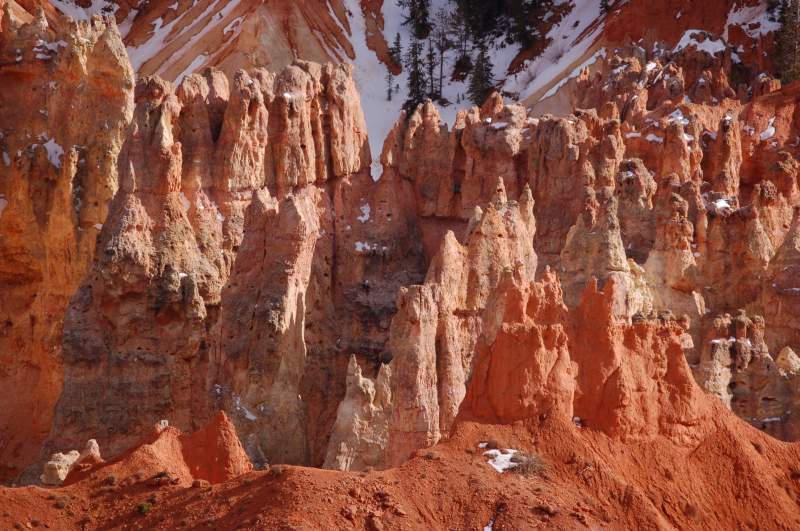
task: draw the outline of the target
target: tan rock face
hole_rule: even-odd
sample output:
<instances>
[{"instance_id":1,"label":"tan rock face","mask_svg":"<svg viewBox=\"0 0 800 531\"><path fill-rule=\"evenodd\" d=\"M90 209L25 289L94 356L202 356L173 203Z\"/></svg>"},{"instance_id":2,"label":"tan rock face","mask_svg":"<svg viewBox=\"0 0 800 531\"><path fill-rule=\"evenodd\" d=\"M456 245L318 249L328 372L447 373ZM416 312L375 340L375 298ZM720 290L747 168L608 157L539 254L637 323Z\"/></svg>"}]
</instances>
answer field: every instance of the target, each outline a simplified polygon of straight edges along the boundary
<instances>
[{"instance_id":1,"label":"tan rock face","mask_svg":"<svg viewBox=\"0 0 800 531\"><path fill-rule=\"evenodd\" d=\"M470 221L464 244L459 243L453 232L446 233L439 251L433 259L424 284L401 288L397 301L397 312L392 319L385 355L391 361L386 379L391 389L391 403L380 408L388 417L388 426L378 421L369 437L383 442L382 453L368 453L372 461L351 464L378 467L395 466L405 461L415 450L433 445L450 430L464 396L474 361L475 344L486 320L493 317L487 306L505 271L516 270L523 278L532 279L538 263L532 245L535 230L530 189L524 187L519 202L508 199L502 180L498 179L492 199L483 210L478 208ZM340 431L358 434L363 431L360 413L348 418L350 398L346 397L339 407L337 421ZM348 450L353 443L344 446L334 437L328 448L329 462L346 463ZM377 386L383 378L379 372Z\"/></svg>"},{"instance_id":2,"label":"tan rock face","mask_svg":"<svg viewBox=\"0 0 800 531\"><path fill-rule=\"evenodd\" d=\"M345 396L338 406L336 421L331 434L323 467L342 470L360 470L383 463L388 434L388 418L391 411L392 398L390 385L391 371L388 365L382 365L375 381L363 376L355 356L351 356L349 363L346 383L347 387Z\"/></svg>"},{"instance_id":3,"label":"tan rock face","mask_svg":"<svg viewBox=\"0 0 800 531\"><path fill-rule=\"evenodd\" d=\"M54 406L61 390L61 336L63 315L70 298L92 264L96 242L118 184L117 159L133 109L133 74L120 38L109 22L98 18L52 30L42 15L26 25L13 20L6 2L0 32L0 86L0 220L0 362L0 382L6 391L0 398L0 480L11 479L33 457L50 428Z\"/></svg>"},{"instance_id":4,"label":"tan rock face","mask_svg":"<svg viewBox=\"0 0 800 531\"><path fill-rule=\"evenodd\" d=\"M63 447L91 426L99 441L114 454L130 446L146 427L162 417L189 430L209 416L212 405L228 407L253 453L275 461L307 463L314 448L306 440L306 410L322 400L323 385L303 382L307 369L336 348L335 329L364 328L362 345L381 335L380 322L362 325L347 311L337 325L336 308L361 304L367 312L381 311L386 281L375 281L376 299L361 300L355 285L382 274L378 269L365 275L364 268L396 253L407 257L395 263L413 276L414 253L408 254L400 237L389 247L352 241L364 232L353 227L369 222L369 206L363 220L347 219L347 227L335 227L337 207L343 219L358 207L358 184L368 180L365 170L369 156L361 113L348 68L297 63L276 76L264 71L238 74L231 82L215 71L187 77L178 89L157 78L143 78L136 89L136 111L120 156L121 182L100 240L102 253L75 296L65 319L64 340L65 383L48 446ZM268 430L284 433L283 441L258 439ZM390 228L385 240L394 238Z\"/></svg>"}]
</instances>

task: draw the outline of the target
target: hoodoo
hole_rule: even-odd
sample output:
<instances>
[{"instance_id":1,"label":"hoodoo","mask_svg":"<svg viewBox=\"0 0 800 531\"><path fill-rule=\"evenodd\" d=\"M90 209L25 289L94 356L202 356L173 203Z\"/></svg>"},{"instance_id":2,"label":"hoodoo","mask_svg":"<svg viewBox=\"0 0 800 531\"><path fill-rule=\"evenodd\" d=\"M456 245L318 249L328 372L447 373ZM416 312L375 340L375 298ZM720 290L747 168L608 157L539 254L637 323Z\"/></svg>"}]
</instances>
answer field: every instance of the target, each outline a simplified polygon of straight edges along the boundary
<instances>
[{"instance_id":1,"label":"hoodoo","mask_svg":"<svg viewBox=\"0 0 800 531\"><path fill-rule=\"evenodd\" d=\"M800 521L800 76L798 0L628 1L236 1L0 0L0 459L0 528L429 529L799 529Z\"/></svg>"}]
</instances>

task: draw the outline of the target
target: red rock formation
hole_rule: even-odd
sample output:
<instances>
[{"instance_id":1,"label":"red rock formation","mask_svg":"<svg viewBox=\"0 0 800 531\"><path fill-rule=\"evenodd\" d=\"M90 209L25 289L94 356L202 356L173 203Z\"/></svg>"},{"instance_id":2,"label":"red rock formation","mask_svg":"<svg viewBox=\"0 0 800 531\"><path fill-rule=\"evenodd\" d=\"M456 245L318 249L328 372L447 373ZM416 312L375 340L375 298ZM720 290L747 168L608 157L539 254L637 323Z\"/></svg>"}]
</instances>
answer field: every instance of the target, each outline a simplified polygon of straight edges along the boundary
<instances>
[{"instance_id":1,"label":"red rock formation","mask_svg":"<svg viewBox=\"0 0 800 531\"><path fill-rule=\"evenodd\" d=\"M493 316L479 342L476 363L459 418L489 423L512 423L519 420L557 418L568 421L572 418L575 369L571 361L568 348L567 308L562 301L561 287L555 275L547 269L540 283L528 283L510 273L503 278L490 308ZM525 345L525 350L519 349L518 345Z\"/></svg>"},{"instance_id":2,"label":"red rock formation","mask_svg":"<svg viewBox=\"0 0 800 531\"><path fill-rule=\"evenodd\" d=\"M62 320L68 302L93 262L97 237L102 229L110 201L118 189L117 158L133 108L133 73L126 58L124 46L115 30L100 18L52 29L42 14L25 25L16 21L5 3L0 28L0 188L0 314L0 383L6 391L0 399L0 480L12 479L30 462L50 428L63 377L60 364ZM76 442L82 445L87 436Z\"/></svg>"},{"instance_id":3,"label":"red rock formation","mask_svg":"<svg viewBox=\"0 0 800 531\"><path fill-rule=\"evenodd\" d=\"M22 27L23 9L7 1L0 43L1 73L12 87L2 117L0 179L0 292L10 301L0 342L3 381L12 385L0 418L4 478L16 477L23 466L96 437L110 458L131 447L146 428L163 417L185 430L196 429L220 409L229 413L247 452L259 465L285 463L363 470L399 465L445 438L458 445L464 419L559 426L550 442L575 436L574 421L619 445L652 442L674 457L713 432L713 417L727 414L694 386L682 357L689 359L697 380L749 423L781 438L797 438L796 331L792 277L797 228L790 223L798 198L797 88L755 73L766 64L757 28L729 25L724 15L763 6L685 7L687 18L617 47L610 45L619 20L653 15L640 1L616 6L603 34L607 47L557 95L567 117L535 116L547 101L529 110L493 94L482 107L463 110L450 129L430 102L399 119L383 146L383 175L371 174L366 129L350 67L295 61L276 73L257 68L228 77L215 69L188 76L176 87L157 77L141 78L131 107L131 72L112 24L99 20L69 27L52 8ZM142 10L128 40L134 46L166 24L177 30L149 66L172 78L188 67L186 19L205 3L172 12L157 2ZM346 19L339 3L317 15L303 3L269 16L288 21L299 11L317 28ZM228 68L244 59L224 32L203 33L201 48L223 41L222 57L207 58ZM647 523L680 527L690 520L653 510L645 496L630 494ZM716 425L730 438L750 438L728 415ZM371 29L381 26L378 3L360 5ZM223 13L223 22L264 8L245 3ZM176 456L174 440L157 451ZM243 22L249 35L262 20Z\"/></svg>"},{"instance_id":4,"label":"red rock formation","mask_svg":"<svg viewBox=\"0 0 800 531\"><path fill-rule=\"evenodd\" d=\"M112 461L96 463L75 468L66 479L65 486L83 481L98 484L111 484L115 481L135 474L141 479L166 479L165 483L169 482L186 487L191 486L194 480L203 480L213 484L225 482L250 472L253 468L236 434L235 428L223 412L218 412L208 423L196 432L183 434L179 429L164 425L155 425L149 434L133 448Z\"/></svg>"}]
</instances>

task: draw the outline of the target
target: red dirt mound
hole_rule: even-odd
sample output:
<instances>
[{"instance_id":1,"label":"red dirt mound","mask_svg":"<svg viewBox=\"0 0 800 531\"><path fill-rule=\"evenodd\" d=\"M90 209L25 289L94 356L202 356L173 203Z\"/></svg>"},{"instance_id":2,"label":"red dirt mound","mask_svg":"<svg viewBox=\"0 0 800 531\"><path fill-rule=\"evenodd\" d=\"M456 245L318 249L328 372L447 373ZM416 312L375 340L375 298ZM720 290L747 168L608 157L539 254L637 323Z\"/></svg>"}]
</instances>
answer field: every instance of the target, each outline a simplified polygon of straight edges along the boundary
<instances>
[{"instance_id":1,"label":"red dirt mound","mask_svg":"<svg viewBox=\"0 0 800 531\"><path fill-rule=\"evenodd\" d=\"M191 434L184 434L177 428L156 426L140 445L109 462L76 467L66 479L65 485L76 483L85 479L104 481L107 477L123 478L135 475L148 478L156 476L169 477L177 483L185 486L197 479L217 483L229 480L252 470L252 465L243 449L232 424L224 412L220 411L205 427Z\"/></svg>"}]
</instances>

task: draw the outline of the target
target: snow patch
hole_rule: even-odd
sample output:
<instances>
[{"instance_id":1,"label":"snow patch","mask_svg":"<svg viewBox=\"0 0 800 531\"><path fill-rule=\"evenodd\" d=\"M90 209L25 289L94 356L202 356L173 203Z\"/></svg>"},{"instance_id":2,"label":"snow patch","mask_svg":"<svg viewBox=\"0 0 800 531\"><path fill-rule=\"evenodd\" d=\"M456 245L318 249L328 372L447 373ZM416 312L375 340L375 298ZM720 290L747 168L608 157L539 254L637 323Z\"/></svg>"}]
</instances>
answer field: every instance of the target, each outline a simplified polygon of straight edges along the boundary
<instances>
[{"instance_id":1,"label":"snow patch","mask_svg":"<svg viewBox=\"0 0 800 531\"><path fill-rule=\"evenodd\" d=\"M675 122L679 123L684 126L689 125L689 120L685 117L680 109L677 109L671 113L667 118L669 122Z\"/></svg>"},{"instance_id":2,"label":"snow patch","mask_svg":"<svg viewBox=\"0 0 800 531\"><path fill-rule=\"evenodd\" d=\"M370 215L371 209L370 205L367 203L360 207L362 214L356 218L359 222L364 223L370 219Z\"/></svg>"},{"instance_id":3,"label":"snow patch","mask_svg":"<svg viewBox=\"0 0 800 531\"><path fill-rule=\"evenodd\" d=\"M649 142L662 143L664 142L663 138L653 133L649 133L645 138L645 140L649 141Z\"/></svg>"},{"instance_id":4,"label":"snow patch","mask_svg":"<svg viewBox=\"0 0 800 531\"><path fill-rule=\"evenodd\" d=\"M237 410L243 413L246 419L250 421L254 421L257 420L257 416L245 406L241 404L241 398L237 395L233 395L234 405Z\"/></svg>"},{"instance_id":5,"label":"snow patch","mask_svg":"<svg viewBox=\"0 0 800 531\"><path fill-rule=\"evenodd\" d=\"M730 204L727 199L723 198L721 199L717 199L714 203L714 205L717 209L722 210L731 210L732 208Z\"/></svg>"},{"instance_id":6,"label":"snow patch","mask_svg":"<svg viewBox=\"0 0 800 531\"><path fill-rule=\"evenodd\" d=\"M775 131L774 123L776 118L774 115L769 121L766 129L760 133L760 141L765 141L771 138L775 135L776 129Z\"/></svg>"},{"instance_id":7,"label":"snow patch","mask_svg":"<svg viewBox=\"0 0 800 531\"><path fill-rule=\"evenodd\" d=\"M561 77L559 84L566 82L563 78L564 72L586 54L602 33L604 24L597 22L601 17L600 2L593 0L573 0L575 6L559 23L553 26L545 37L551 43L540 56L527 64L524 70L514 78L506 80L503 89L510 92L518 92L520 101L540 91ZM541 99L554 94L558 89L551 88ZM582 64L572 71L577 75L586 64ZM584 63L596 59L597 53Z\"/></svg>"},{"instance_id":8,"label":"snow patch","mask_svg":"<svg viewBox=\"0 0 800 531\"><path fill-rule=\"evenodd\" d=\"M776 11L775 15L771 15L768 10L767 2L759 2L755 5L751 6L734 7L728 14L727 20L723 36L724 39L728 40L730 26L739 26L751 39L756 39L778 30L780 26Z\"/></svg>"},{"instance_id":9,"label":"snow patch","mask_svg":"<svg viewBox=\"0 0 800 531\"><path fill-rule=\"evenodd\" d=\"M175 81L175 86L179 85L186 76L192 74L201 67L206 60L207 54L203 53L194 58L190 64L177 77Z\"/></svg>"},{"instance_id":10,"label":"snow patch","mask_svg":"<svg viewBox=\"0 0 800 531\"><path fill-rule=\"evenodd\" d=\"M382 175L383 167L381 163L377 160L373 160L370 165L370 173L371 179L375 182L379 181Z\"/></svg>"},{"instance_id":11,"label":"snow patch","mask_svg":"<svg viewBox=\"0 0 800 531\"><path fill-rule=\"evenodd\" d=\"M75 20L90 20L93 15L99 13L109 15L115 13L119 7L113 2L109 2L105 0L92 0L91 4L87 7L82 7L78 5L72 0L49 0L51 4L67 16Z\"/></svg>"},{"instance_id":12,"label":"snow patch","mask_svg":"<svg viewBox=\"0 0 800 531\"><path fill-rule=\"evenodd\" d=\"M52 139L48 139L43 145L47 152L50 163L57 168L61 169L61 158L64 154L64 151L62 147Z\"/></svg>"},{"instance_id":13,"label":"snow patch","mask_svg":"<svg viewBox=\"0 0 800 531\"><path fill-rule=\"evenodd\" d=\"M680 40L673 50L674 54L690 46L692 46L699 50L712 55L725 51L726 45L722 39L713 40L709 34L702 30L698 29L687 29L684 33ZM698 35L706 36L702 42L697 39Z\"/></svg>"},{"instance_id":14,"label":"snow patch","mask_svg":"<svg viewBox=\"0 0 800 531\"><path fill-rule=\"evenodd\" d=\"M512 456L518 452L514 449L507 449L503 450L495 449L491 449L482 454L491 458L487 463L495 469L499 473L501 473L517 466L517 463L512 463Z\"/></svg>"}]
</instances>

